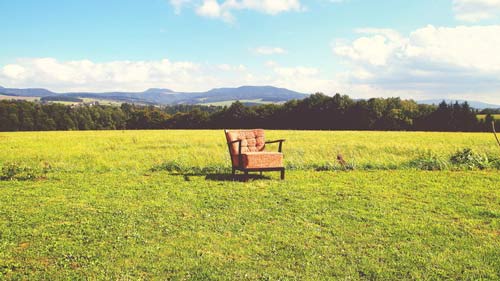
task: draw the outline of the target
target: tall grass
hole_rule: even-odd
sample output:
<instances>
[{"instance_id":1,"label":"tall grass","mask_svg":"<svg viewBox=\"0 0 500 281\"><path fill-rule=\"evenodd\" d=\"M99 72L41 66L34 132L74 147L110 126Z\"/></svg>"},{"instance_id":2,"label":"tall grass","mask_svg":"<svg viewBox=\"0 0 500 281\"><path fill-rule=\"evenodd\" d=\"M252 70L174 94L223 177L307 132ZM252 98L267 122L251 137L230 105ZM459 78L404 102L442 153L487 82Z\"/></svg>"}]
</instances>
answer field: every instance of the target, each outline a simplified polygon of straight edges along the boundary
<instances>
[{"instance_id":1,"label":"tall grass","mask_svg":"<svg viewBox=\"0 0 500 281\"><path fill-rule=\"evenodd\" d=\"M0 156L0 167L5 163L17 163L34 168L45 162L50 163L52 169L69 173L124 171L140 173L162 170L187 173L226 172L230 169L230 160L223 132L210 130L202 131L173 130L175 131L121 131L75 132L0 133L0 142L3 152ZM413 132L336 132L320 131L316 132L300 131L267 131L267 139L285 138L284 150L286 167L290 170L347 170L336 161L337 154L341 153L349 165L348 169L369 170L419 169L428 170L445 170L461 164L454 163L449 159L455 152L470 149L473 153L489 160L480 165L475 164L472 168L497 168L500 154L490 134L478 133L435 133ZM269 145L268 150L277 150L277 146Z\"/></svg>"}]
</instances>

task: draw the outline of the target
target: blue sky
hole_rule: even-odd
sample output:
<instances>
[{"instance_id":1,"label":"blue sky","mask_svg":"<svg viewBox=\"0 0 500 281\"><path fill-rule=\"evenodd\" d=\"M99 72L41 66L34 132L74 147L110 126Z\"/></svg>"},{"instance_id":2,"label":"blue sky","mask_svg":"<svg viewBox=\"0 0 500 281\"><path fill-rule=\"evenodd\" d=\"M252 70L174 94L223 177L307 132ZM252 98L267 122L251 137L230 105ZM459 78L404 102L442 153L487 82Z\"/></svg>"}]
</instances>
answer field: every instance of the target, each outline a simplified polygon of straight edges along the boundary
<instances>
[{"instance_id":1,"label":"blue sky","mask_svg":"<svg viewBox=\"0 0 500 281\"><path fill-rule=\"evenodd\" d=\"M160 87L183 91L202 91L215 87L249 85L273 85L305 92L345 93L354 97L399 96L406 98L466 98L500 103L500 56L496 54L500 44L495 36L500 37L500 0L343 0L123 0L48 1L4 0L0 2L0 34L3 42L0 46L0 85L7 87L43 87L58 91L88 90L93 91L122 90L143 90L149 87Z\"/></svg>"}]
</instances>

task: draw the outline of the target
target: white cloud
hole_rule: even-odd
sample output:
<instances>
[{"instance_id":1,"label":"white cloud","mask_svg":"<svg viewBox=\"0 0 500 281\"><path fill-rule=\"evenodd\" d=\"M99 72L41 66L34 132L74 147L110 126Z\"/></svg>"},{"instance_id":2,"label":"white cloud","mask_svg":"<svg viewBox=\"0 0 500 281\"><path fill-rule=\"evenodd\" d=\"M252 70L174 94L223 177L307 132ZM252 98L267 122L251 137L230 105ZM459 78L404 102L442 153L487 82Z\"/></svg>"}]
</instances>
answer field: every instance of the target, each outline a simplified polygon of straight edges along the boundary
<instances>
[{"instance_id":1,"label":"white cloud","mask_svg":"<svg viewBox=\"0 0 500 281\"><path fill-rule=\"evenodd\" d=\"M476 22L489 19L496 18L500 13L500 0L453 0L453 8L455 15L458 20L469 22Z\"/></svg>"},{"instance_id":2,"label":"white cloud","mask_svg":"<svg viewBox=\"0 0 500 281\"><path fill-rule=\"evenodd\" d=\"M500 46L500 26L461 26L453 28L438 28L431 25L417 30L405 37L392 30L361 30L365 35L351 42L337 41L333 47L334 53L344 59L348 64L350 71L345 77L347 82L354 85L374 88L387 91L408 92L413 96L431 97L487 95L490 101L500 102L500 57L498 53Z\"/></svg>"},{"instance_id":3,"label":"white cloud","mask_svg":"<svg viewBox=\"0 0 500 281\"><path fill-rule=\"evenodd\" d=\"M322 78L319 70L315 68L302 66L288 67L281 66L276 63L265 64L262 69L253 72L242 64L207 64L184 61L173 62L167 59L155 61L115 61L98 63L88 60L66 61L59 61L53 58L34 58L32 59L21 59L12 64L0 66L0 85L7 87L17 87L21 88L36 87L42 87L58 92L87 91L97 92L110 91L142 91L148 88L168 88L178 91L204 91L212 88L225 87L235 87L243 85L271 85L304 92L327 91L328 80Z\"/></svg>"},{"instance_id":4,"label":"white cloud","mask_svg":"<svg viewBox=\"0 0 500 281\"><path fill-rule=\"evenodd\" d=\"M217 68L223 71L235 71L244 72L247 70L246 66L242 65L243 64L232 66L234 65L226 64L221 64L217 66Z\"/></svg>"},{"instance_id":5,"label":"white cloud","mask_svg":"<svg viewBox=\"0 0 500 281\"><path fill-rule=\"evenodd\" d=\"M58 91L98 91L121 90L141 90L161 84L166 85L173 84L180 87L189 84L193 76L200 71L201 65L190 62L172 62L166 59L158 61L116 61L101 63L95 63L89 60L69 61L62 62L52 58L35 58L33 59L20 59L14 64L10 64L0 68L0 85L23 87L45 87Z\"/></svg>"},{"instance_id":6,"label":"white cloud","mask_svg":"<svg viewBox=\"0 0 500 281\"><path fill-rule=\"evenodd\" d=\"M266 62L265 61L265 66L269 67L270 68L274 68L272 67L278 66L277 62L270 60Z\"/></svg>"},{"instance_id":7,"label":"white cloud","mask_svg":"<svg viewBox=\"0 0 500 281\"><path fill-rule=\"evenodd\" d=\"M299 11L303 8L299 0L239 0L227 0L223 2L222 6L226 7L229 9L245 9L259 11L263 13L274 15L284 12L295 11Z\"/></svg>"},{"instance_id":8,"label":"white cloud","mask_svg":"<svg viewBox=\"0 0 500 281\"><path fill-rule=\"evenodd\" d=\"M24 74L26 73L26 69L23 67L19 65L12 64L10 65L6 65L3 69L3 73L7 78L14 79L22 79Z\"/></svg>"},{"instance_id":9,"label":"white cloud","mask_svg":"<svg viewBox=\"0 0 500 281\"><path fill-rule=\"evenodd\" d=\"M283 87L306 93L323 92L329 94L339 87L335 81L325 77L318 68L305 66L282 66L273 61L268 61L264 65L273 72L268 78L268 84L279 87Z\"/></svg>"},{"instance_id":10,"label":"white cloud","mask_svg":"<svg viewBox=\"0 0 500 281\"><path fill-rule=\"evenodd\" d=\"M287 51L285 49L278 47L261 46L252 50L257 54L262 55L278 55L287 53Z\"/></svg>"},{"instance_id":11,"label":"white cloud","mask_svg":"<svg viewBox=\"0 0 500 281\"><path fill-rule=\"evenodd\" d=\"M219 4L217 0L204 0L201 6L200 6L196 9L196 13L199 15L206 17L213 18L220 18L227 22L231 22L235 19L234 18L230 12Z\"/></svg>"},{"instance_id":12,"label":"white cloud","mask_svg":"<svg viewBox=\"0 0 500 281\"><path fill-rule=\"evenodd\" d=\"M174 10L176 14L180 14L181 11L183 7L187 4L191 2L191 0L170 0L171 5L174 7Z\"/></svg>"},{"instance_id":13,"label":"white cloud","mask_svg":"<svg viewBox=\"0 0 500 281\"><path fill-rule=\"evenodd\" d=\"M176 13L179 13L180 9L190 2L195 8L196 13L201 16L221 19L228 22L232 22L234 19L233 12L237 10L252 10L271 15L275 15L283 12L300 11L304 9L299 0L221 0L171 0L170 3L174 8Z\"/></svg>"},{"instance_id":14,"label":"white cloud","mask_svg":"<svg viewBox=\"0 0 500 281\"><path fill-rule=\"evenodd\" d=\"M273 70L282 77L296 78L299 77L312 77L316 76L319 72L318 68L308 67L299 66L297 67L285 67L275 66Z\"/></svg>"}]
</instances>

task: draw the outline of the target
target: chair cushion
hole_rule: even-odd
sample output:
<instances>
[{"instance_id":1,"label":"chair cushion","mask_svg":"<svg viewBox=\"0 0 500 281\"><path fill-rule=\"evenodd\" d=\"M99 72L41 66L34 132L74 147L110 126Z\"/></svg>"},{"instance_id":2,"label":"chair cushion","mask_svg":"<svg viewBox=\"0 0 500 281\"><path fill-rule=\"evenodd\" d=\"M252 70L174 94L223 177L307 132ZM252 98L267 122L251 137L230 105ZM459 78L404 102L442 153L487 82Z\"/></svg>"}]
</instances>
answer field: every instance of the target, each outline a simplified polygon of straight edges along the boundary
<instances>
[{"instance_id":1,"label":"chair cushion","mask_svg":"<svg viewBox=\"0 0 500 281\"><path fill-rule=\"evenodd\" d=\"M262 129L255 129L253 130L232 130L226 132L226 138L228 142L236 141L237 140L241 140L241 144L242 148L241 153L254 152L259 152L264 150L265 143L264 130ZM231 155L238 155L239 143L236 142L230 146Z\"/></svg>"},{"instance_id":2,"label":"chair cushion","mask_svg":"<svg viewBox=\"0 0 500 281\"><path fill-rule=\"evenodd\" d=\"M242 154L242 160L243 164L242 168L252 169L261 168L276 168L283 167L283 154L278 152L247 152ZM239 159L237 155L232 156L234 166L239 168Z\"/></svg>"}]
</instances>

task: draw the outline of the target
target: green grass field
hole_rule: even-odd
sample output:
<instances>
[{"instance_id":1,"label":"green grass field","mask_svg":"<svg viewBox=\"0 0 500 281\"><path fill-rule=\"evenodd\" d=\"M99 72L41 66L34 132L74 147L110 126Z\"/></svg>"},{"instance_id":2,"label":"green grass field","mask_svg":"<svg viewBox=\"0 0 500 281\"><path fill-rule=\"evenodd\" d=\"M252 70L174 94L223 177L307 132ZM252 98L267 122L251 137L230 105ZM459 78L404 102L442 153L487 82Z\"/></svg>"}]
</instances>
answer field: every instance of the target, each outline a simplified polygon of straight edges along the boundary
<instances>
[{"instance_id":1,"label":"green grass field","mask_svg":"<svg viewBox=\"0 0 500 281\"><path fill-rule=\"evenodd\" d=\"M85 103L95 102L95 101L99 102L100 105L117 106L121 106L122 102L118 101L103 99L86 98L82 98L82 99L84 102ZM136 103L139 105L143 105L144 104Z\"/></svg>"},{"instance_id":2,"label":"green grass field","mask_svg":"<svg viewBox=\"0 0 500 281\"><path fill-rule=\"evenodd\" d=\"M34 101L38 101L41 99L38 97L30 97L12 96L4 95L0 94L0 100L17 100Z\"/></svg>"},{"instance_id":3,"label":"green grass field","mask_svg":"<svg viewBox=\"0 0 500 281\"><path fill-rule=\"evenodd\" d=\"M219 279L253 280L296 279L500 279L500 173L497 163L500 153L492 134L446 133L268 131L268 139L287 138L284 145L287 179L280 182L278 173L266 173L265 178L243 183L228 178L229 159L223 131L104 131L100 132L60 132L0 133L0 162L3 178L0 182L0 279L191 279L196 280ZM441 171L426 171L413 164L417 160L449 162L450 155L469 147L481 161L491 163L486 167L446 164ZM345 172L335 163L336 153L341 153L355 170ZM14 180L8 180L9 166L21 174Z\"/></svg>"},{"instance_id":4,"label":"green grass field","mask_svg":"<svg viewBox=\"0 0 500 281\"><path fill-rule=\"evenodd\" d=\"M478 120L483 120L485 119L487 115L485 114L478 114L477 116ZM500 120L500 114L492 114L492 116L493 116L495 120Z\"/></svg>"}]
</instances>

